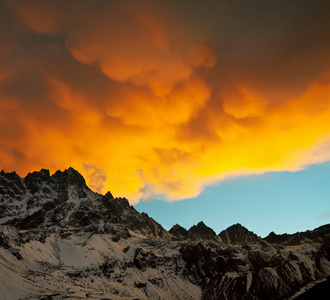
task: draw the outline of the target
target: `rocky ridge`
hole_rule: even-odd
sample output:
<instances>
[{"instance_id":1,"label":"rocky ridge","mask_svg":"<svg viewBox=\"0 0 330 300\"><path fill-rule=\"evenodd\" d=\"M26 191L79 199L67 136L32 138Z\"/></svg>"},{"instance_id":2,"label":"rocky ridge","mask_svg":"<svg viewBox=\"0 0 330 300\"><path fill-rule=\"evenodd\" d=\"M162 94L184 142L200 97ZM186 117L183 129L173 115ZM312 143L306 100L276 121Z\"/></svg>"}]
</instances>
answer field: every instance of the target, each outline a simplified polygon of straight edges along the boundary
<instances>
[{"instance_id":1,"label":"rocky ridge","mask_svg":"<svg viewBox=\"0 0 330 300\"><path fill-rule=\"evenodd\" d=\"M63 172L58 171L51 176L47 169L28 174L25 178L21 178L15 173L0 172L0 261L2 268L0 279L0 291L5 299L151 299L294 299L297 295L330 276L330 225L322 226L312 231L290 235L277 235L273 233L262 239L238 223L217 234L202 222L187 230L177 224L168 231L146 214L137 212L125 198L114 198L109 191L105 196L89 190L83 177L75 169L69 168Z\"/></svg>"}]
</instances>

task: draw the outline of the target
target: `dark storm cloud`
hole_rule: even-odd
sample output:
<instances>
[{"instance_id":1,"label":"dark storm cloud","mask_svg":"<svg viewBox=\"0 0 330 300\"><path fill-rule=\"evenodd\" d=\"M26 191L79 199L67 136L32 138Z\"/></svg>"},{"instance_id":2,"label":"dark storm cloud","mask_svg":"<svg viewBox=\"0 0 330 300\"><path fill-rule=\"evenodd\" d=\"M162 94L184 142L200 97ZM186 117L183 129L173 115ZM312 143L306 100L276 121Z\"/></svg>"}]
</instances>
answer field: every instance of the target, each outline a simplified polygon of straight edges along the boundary
<instances>
[{"instance_id":1,"label":"dark storm cloud","mask_svg":"<svg viewBox=\"0 0 330 300\"><path fill-rule=\"evenodd\" d=\"M22 174L40 168L47 167L54 171L71 165L84 173L95 188L101 191L103 184L119 194L126 195L135 201L141 196L163 195L172 200L195 196L207 185L232 175L264 172L270 170L296 170L307 164L328 160L330 101L330 3L323 1L131 1L74 0L68 1L33 0L29 1L2 0L0 4L0 166L7 170L15 170Z\"/></svg>"}]
</instances>

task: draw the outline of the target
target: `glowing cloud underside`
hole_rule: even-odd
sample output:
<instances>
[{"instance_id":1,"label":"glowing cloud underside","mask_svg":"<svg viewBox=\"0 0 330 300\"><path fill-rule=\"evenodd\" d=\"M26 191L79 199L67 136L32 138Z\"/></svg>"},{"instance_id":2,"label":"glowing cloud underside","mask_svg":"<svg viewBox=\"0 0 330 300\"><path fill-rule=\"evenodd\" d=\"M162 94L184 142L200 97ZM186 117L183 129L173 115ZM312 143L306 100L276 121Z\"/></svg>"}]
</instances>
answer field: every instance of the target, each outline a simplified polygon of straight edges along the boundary
<instances>
[{"instance_id":1,"label":"glowing cloud underside","mask_svg":"<svg viewBox=\"0 0 330 300\"><path fill-rule=\"evenodd\" d=\"M204 3L190 1L159 3L152 1L95 1L0 1L0 108L0 167L7 171L17 170L23 177L28 172L46 167L53 171L73 166L83 174L93 189L102 193L110 189L114 195L126 196L133 204L141 198L163 197L169 200L178 200L198 195L204 187L229 176L287 170L299 170L306 165L327 161L330 157L330 23L326 4L310 7L307 1L278 2L268 1L255 8L244 1L227 1Z\"/></svg>"}]
</instances>

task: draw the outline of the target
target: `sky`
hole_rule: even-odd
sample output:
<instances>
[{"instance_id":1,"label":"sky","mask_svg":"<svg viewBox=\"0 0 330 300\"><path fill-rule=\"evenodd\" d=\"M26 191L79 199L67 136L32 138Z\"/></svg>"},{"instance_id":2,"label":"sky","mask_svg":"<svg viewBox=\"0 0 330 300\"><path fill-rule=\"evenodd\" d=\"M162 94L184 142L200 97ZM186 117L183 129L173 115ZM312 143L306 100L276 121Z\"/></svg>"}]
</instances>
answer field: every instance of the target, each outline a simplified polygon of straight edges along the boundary
<instances>
[{"instance_id":1,"label":"sky","mask_svg":"<svg viewBox=\"0 0 330 300\"><path fill-rule=\"evenodd\" d=\"M330 142L330 3L326 1L293 0L245 1L241 0L123 1L89 0L0 0L0 168L8 172L15 171L23 177L30 172L46 167L52 173L72 167L79 171L93 190L102 193L110 190L113 195L127 197L132 205L153 213L162 208L173 216L180 210L193 210L195 216L203 212L205 224L214 223L209 209L224 211L223 226L235 222L246 223L260 234L267 225L255 225L270 222L277 210L283 212L282 220L272 230L298 230L305 227L306 218L318 218L320 225L329 222L329 200L325 178L329 178ZM294 207L299 208L294 227L289 212ZM190 227L186 214L181 212L182 223ZM297 193L292 193L291 186L296 186ZM310 185L311 181L325 183ZM276 193L271 189L277 184Z\"/></svg>"},{"instance_id":2,"label":"sky","mask_svg":"<svg viewBox=\"0 0 330 300\"><path fill-rule=\"evenodd\" d=\"M313 229L330 222L330 189L325 187L329 186L330 170L330 162L317 165L312 165L301 171L295 172L269 172L262 175L254 175L237 177L221 181L216 185L207 187L199 196L182 201L168 202L158 200L138 203L135 207L139 212L145 212L163 225L168 231L173 225L178 224L188 229L202 221L218 234L223 230L234 224L239 223L264 238L272 231L279 234L300 232Z\"/></svg>"}]
</instances>

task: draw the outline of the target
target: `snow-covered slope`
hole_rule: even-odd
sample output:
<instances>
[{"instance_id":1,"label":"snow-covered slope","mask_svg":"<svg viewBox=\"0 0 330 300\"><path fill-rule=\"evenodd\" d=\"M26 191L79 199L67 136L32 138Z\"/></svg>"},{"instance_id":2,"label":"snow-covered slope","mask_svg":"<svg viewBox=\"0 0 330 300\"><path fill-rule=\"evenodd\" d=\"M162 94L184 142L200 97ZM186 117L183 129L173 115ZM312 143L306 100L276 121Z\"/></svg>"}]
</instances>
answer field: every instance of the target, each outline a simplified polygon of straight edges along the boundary
<instances>
[{"instance_id":1,"label":"snow-covered slope","mask_svg":"<svg viewBox=\"0 0 330 300\"><path fill-rule=\"evenodd\" d=\"M15 173L0 172L0 299L208 299L291 299L330 275L330 225L323 226L313 231L293 235L277 236L273 234L263 240L237 223L218 235L202 222L187 230L176 224L169 232L147 215L138 213L124 198L114 198L109 191L105 196L95 193L88 188L83 177L73 168L51 175L46 169L21 178Z\"/></svg>"}]
</instances>

